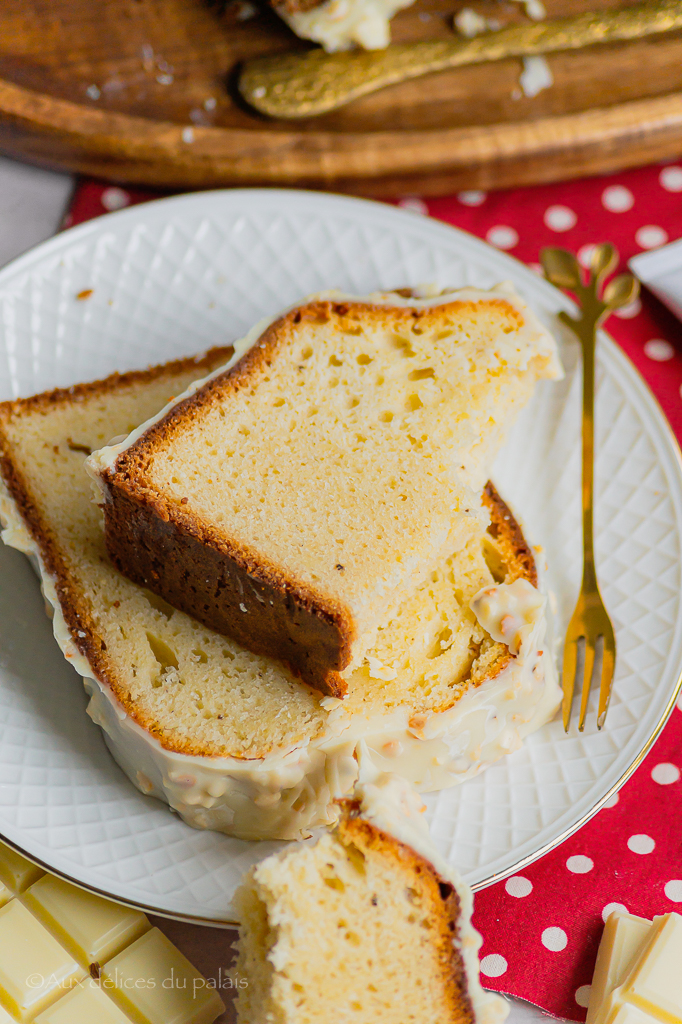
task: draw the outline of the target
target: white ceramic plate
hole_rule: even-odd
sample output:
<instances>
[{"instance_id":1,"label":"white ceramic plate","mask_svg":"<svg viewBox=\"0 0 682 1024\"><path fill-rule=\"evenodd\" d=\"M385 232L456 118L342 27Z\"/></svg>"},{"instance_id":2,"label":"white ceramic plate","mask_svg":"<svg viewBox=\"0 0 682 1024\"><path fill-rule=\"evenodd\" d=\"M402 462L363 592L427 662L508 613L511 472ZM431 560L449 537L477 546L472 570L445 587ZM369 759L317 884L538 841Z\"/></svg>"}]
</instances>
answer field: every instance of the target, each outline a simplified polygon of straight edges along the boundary
<instances>
[{"instance_id":1,"label":"white ceramic plate","mask_svg":"<svg viewBox=\"0 0 682 1024\"><path fill-rule=\"evenodd\" d=\"M510 278L538 311L549 317L568 301L524 266L468 235L417 215L376 203L304 192L251 190L208 193L169 199L107 216L65 233L24 256L0 273L0 398L23 395L161 361L235 339L257 320L311 292L333 286L355 293L426 282L487 287ZM596 811L638 763L671 708L682 660L680 561L682 475L675 443L664 419L641 379L611 341L602 339L598 402L597 551L604 596L619 633L615 691L605 730L597 734L592 706L585 733L566 736L557 721L530 738L521 750L466 784L427 798L434 835L443 852L476 887L509 873L555 844ZM115 897L174 915L208 919L229 919L231 895L244 869L279 844L249 844L188 827L161 804L138 793L110 758L97 728L86 718L83 685L56 648L33 571L20 554L0 549L0 834L56 872ZM545 548L558 605L558 631L561 636L576 597L580 568L579 469L579 399L575 345L562 350L568 375L563 383L543 386L518 423L495 472L496 485L524 522L528 538ZM92 288L88 301L75 301L76 293Z\"/></svg>"}]
</instances>

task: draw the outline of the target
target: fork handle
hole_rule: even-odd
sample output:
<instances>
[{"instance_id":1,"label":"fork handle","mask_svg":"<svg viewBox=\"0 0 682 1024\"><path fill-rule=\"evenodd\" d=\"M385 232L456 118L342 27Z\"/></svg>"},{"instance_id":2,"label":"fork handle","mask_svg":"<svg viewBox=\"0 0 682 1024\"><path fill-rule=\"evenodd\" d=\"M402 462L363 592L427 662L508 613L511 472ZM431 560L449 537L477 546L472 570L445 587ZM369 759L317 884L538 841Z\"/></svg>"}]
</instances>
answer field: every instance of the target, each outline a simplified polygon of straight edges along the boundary
<instances>
[{"instance_id":1,"label":"fork handle","mask_svg":"<svg viewBox=\"0 0 682 1024\"><path fill-rule=\"evenodd\" d=\"M593 519L594 484L594 432L595 410L595 370L596 324L590 332L586 332L582 339L583 361L582 453L582 512L584 560L583 569L583 587L587 584L597 585L594 552Z\"/></svg>"}]
</instances>

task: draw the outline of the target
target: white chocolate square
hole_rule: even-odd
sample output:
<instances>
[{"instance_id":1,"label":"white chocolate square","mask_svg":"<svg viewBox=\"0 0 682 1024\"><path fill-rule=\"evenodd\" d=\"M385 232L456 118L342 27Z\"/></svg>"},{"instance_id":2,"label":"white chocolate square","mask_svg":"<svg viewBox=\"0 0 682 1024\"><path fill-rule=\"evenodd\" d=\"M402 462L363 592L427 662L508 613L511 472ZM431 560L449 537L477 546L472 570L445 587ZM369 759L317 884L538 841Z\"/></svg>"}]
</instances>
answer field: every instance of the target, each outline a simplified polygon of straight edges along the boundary
<instances>
[{"instance_id":1,"label":"white chocolate square","mask_svg":"<svg viewBox=\"0 0 682 1024\"><path fill-rule=\"evenodd\" d=\"M35 1018L35 1024L130 1024L130 1020L119 1008L100 986L98 983L88 978L46 1010Z\"/></svg>"},{"instance_id":2,"label":"white chocolate square","mask_svg":"<svg viewBox=\"0 0 682 1024\"><path fill-rule=\"evenodd\" d=\"M146 931L150 926L146 916L140 911L124 907L80 889L61 879L50 875L46 875L31 886L24 896L25 903L40 919L56 932L60 940L74 955L87 965L97 962L101 965Z\"/></svg>"},{"instance_id":3,"label":"white chocolate square","mask_svg":"<svg viewBox=\"0 0 682 1024\"><path fill-rule=\"evenodd\" d=\"M25 858L3 843L0 843L0 879L16 892L22 892L44 874L42 869Z\"/></svg>"},{"instance_id":4,"label":"white chocolate square","mask_svg":"<svg viewBox=\"0 0 682 1024\"><path fill-rule=\"evenodd\" d=\"M653 939L644 950L637 964L630 973L622 989L623 1002L631 1003L660 1020L666 1020L671 1024L682 1024L682 916L670 913L662 920Z\"/></svg>"},{"instance_id":5,"label":"white chocolate square","mask_svg":"<svg viewBox=\"0 0 682 1024\"><path fill-rule=\"evenodd\" d=\"M600 944L593 978L587 1015L587 1024L597 1024L604 1019L604 1003L616 987L622 984L632 966L648 939L652 926L651 922L639 917L623 912L613 912L607 919Z\"/></svg>"},{"instance_id":6,"label":"white chocolate square","mask_svg":"<svg viewBox=\"0 0 682 1024\"><path fill-rule=\"evenodd\" d=\"M613 1024L658 1024L652 1019L650 1015L629 1004L622 1004L612 1019Z\"/></svg>"},{"instance_id":7,"label":"white chocolate square","mask_svg":"<svg viewBox=\"0 0 682 1024\"><path fill-rule=\"evenodd\" d=\"M0 909L0 989L2 993L2 1000L19 1021L27 1021L84 976L85 972L73 958L29 911L16 898Z\"/></svg>"},{"instance_id":8,"label":"white chocolate square","mask_svg":"<svg viewBox=\"0 0 682 1024\"><path fill-rule=\"evenodd\" d=\"M102 968L102 978L116 986L110 993L137 1024L211 1024L224 1009L224 1004L214 988L208 988L205 979L157 928L153 928Z\"/></svg>"},{"instance_id":9,"label":"white chocolate square","mask_svg":"<svg viewBox=\"0 0 682 1024\"><path fill-rule=\"evenodd\" d=\"M12 891L5 886L5 884L0 881L0 906L4 906L13 896Z\"/></svg>"}]
</instances>

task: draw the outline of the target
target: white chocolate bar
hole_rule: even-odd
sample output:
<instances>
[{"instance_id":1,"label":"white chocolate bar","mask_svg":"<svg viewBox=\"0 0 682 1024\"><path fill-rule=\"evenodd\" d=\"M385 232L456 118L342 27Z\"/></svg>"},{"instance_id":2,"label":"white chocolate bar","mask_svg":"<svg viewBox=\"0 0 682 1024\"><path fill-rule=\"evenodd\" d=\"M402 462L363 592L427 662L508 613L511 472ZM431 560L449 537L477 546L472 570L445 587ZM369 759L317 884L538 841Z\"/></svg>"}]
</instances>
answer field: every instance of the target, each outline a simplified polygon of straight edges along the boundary
<instances>
[{"instance_id":1,"label":"white chocolate bar","mask_svg":"<svg viewBox=\"0 0 682 1024\"><path fill-rule=\"evenodd\" d=\"M610 914L607 919L598 952L592 984L586 1024L596 1024L598 1013L607 997L623 982L631 965L639 954L648 937L652 926L650 922L634 915L618 911Z\"/></svg>"},{"instance_id":2,"label":"white chocolate bar","mask_svg":"<svg viewBox=\"0 0 682 1024\"><path fill-rule=\"evenodd\" d=\"M48 874L0 842L0 1024L212 1024L225 1008L216 990L140 911L115 904Z\"/></svg>"},{"instance_id":3,"label":"white chocolate bar","mask_svg":"<svg viewBox=\"0 0 682 1024\"><path fill-rule=\"evenodd\" d=\"M650 923L628 915L619 915L620 920L613 923L605 934L606 943L604 957L600 948L588 1013L588 1020L593 1024L682 1024L682 916L673 913L656 918Z\"/></svg>"}]
</instances>

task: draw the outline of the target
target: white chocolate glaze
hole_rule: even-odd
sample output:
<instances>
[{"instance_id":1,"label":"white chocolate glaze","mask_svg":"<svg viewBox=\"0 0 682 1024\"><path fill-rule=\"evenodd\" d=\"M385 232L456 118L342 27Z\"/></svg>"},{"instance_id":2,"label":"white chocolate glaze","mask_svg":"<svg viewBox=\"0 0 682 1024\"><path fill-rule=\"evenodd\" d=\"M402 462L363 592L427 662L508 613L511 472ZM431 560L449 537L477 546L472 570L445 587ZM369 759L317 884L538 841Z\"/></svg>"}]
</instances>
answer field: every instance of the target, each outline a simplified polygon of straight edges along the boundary
<instances>
[{"instance_id":1,"label":"white chocolate glaze","mask_svg":"<svg viewBox=\"0 0 682 1024\"><path fill-rule=\"evenodd\" d=\"M318 42L329 52L349 49L355 45L370 50L384 48L390 43L390 31L389 22L397 11L412 4L414 0L327 0L310 10L290 14L281 7L276 8L280 15L300 37Z\"/></svg>"},{"instance_id":2,"label":"white chocolate glaze","mask_svg":"<svg viewBox=\"0 0 682 1024\"><path fill-rule=\"evenodd\" d=\"M482 989L480 982L478 952L482 944L482 938L471 923L473 908L473 894L456 870L444 860L434 844L423 816L424 806L415 789L400 776L377 769L366 746L361 743L358 750L359 776L353 795L360 804L360 815L373 825L408 846L431 863L442 880L450 883L456 892L460 907L457 933L452 940L462 955L467 981L467 986L476 1024L502 1024L509 1012L509 1006L502 998Z\"/></svg>"},{"instance_id":3,"label":"white chocolate glaze","mask_svg":"<svg viewBox=\"0 0 682 1024\"><path fill-rule=\"evenodd\" d=\"M509 584L503 583L482 588L471 600L470 606L481 626L497 641L507 645L511 654L523 661L538 647L538 629L544 630L544 613L546 597L526 579L520 578Z\"/></svg>"},{"instance_id":4,"label":"white chocolate glaze","mask_svg":"<svg viewBox=\"0 0 682 1024\"><path fill-rule=\"evenodd\" d=\"M333 801L350 792L357 778L356 747L363 740L378 768L400 774L424 793L460 783L521 746L523 738L552 719L562 697L548 646L544 641L544 617L538 627L538 642L544 645L522 662L515 658L498 676L466 691L449 710L417 715L408 707L373 715L349 714L342 701L326 698L321 702L328 714L325 731L305 746L276 750L264 758L251 760L229 757L192 756L167 750L126 712L105 683L97 679L87 659L81 654L64 619L54 583L6 487L0 479L0 521L4 525L3 541L27 554L40 575L43 594L53 610L53 633L64 655L82 677L89 696L88 714L103 730L108 749L138 790L167 802L191 826L224 832L242 839L295 839L308 834L312 828L333 823L338 813Z\"/></svg>"}]
</instances>

